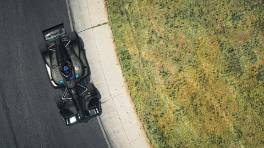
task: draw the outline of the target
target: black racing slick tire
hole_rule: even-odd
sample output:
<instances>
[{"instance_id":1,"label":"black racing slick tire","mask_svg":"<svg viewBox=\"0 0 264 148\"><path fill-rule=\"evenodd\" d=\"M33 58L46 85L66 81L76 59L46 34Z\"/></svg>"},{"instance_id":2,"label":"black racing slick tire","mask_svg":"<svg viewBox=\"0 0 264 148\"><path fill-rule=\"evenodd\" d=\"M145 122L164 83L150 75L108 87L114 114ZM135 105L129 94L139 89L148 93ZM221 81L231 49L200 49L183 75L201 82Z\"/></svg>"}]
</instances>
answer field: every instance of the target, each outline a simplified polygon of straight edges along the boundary
<instances>
[{"instance_id":1,"label":"black racing slick tire","mask_svg":"<svg viewBox=\"0 0 264 148\"><path fill-rule=\"evenodd\" d=\"M47 51L48 51L48 47L46 42L45 41L41 41L38 46L41 53L43 53Z\"/></svg>"},{"instance_id":2,"label":"black racing slick tire","mask_svg":"<svg viewBox=\"0 0 264 148\"><path fill-rule=\"evenodd\" d=\"M42 53L42 56L44 60L45 64L46 64L50 67L51 67L51 63L50 58L49 51L46 51Z\"/></svg>"},{"instance_id":3,"label":"black racing slick tire","mask_svg":"<svg viewBox=\"0 0 264 148\"><path fill-rule=\"evenodd\" d=\"M75 41L78 40L78 36L76 32L74 30L72 33L71 31L68 35L68 36L71 41Z\"/></svg>"}]
</instances>

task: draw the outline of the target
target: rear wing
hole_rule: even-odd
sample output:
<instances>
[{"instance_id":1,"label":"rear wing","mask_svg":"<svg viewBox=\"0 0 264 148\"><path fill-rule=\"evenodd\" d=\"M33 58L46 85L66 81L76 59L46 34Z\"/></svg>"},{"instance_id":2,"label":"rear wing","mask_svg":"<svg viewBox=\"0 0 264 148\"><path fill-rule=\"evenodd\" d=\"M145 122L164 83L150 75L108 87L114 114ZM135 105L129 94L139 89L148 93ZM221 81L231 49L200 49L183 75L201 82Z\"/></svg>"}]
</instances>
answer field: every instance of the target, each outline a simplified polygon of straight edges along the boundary
<instances>
[{"instance_id":1,"label":"rear wing","mask_svg":"<svg viewBox=\"0 0 264 148\"><path fill-rule=\"evenodd\" d=\"M58 24L60 25L57 25L51 28L47 29L43 31L42 32L44 36L45 40L46 41L48 45L54 43L58 37L62 37L62 38L66 36L66 32L63 24Z\"/></svg>"}]
</instances>

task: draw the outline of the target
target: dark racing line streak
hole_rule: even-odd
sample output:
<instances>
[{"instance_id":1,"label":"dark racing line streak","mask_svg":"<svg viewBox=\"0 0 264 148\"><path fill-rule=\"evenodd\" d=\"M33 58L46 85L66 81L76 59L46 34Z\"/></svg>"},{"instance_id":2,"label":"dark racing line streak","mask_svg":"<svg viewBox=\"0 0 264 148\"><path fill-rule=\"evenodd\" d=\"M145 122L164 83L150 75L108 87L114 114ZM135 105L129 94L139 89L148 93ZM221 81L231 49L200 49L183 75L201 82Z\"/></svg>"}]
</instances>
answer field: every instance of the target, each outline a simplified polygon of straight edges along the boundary
<instances>
[{"instance_id":1,"label":"dark racing line streak","mask_svg":"<svg viewBox=\"0 0 264 148\"><path fill-rule=\"evenodd\" d=\"M9 113L10 111L8 110L10 110L7 104L6 100L6 96L2 93L0 91L0 98L2 98L2 102L4 103L1 103L4 110L4 113L7 119L8 125L11 131L12 137L14 141L15 147L18 148L19 148L18 142L17 139L13 125L13 123L10 117L10 113ZM0 90L2 90L2 86L0 82ZM0 81L1 83L1 78Z\"/></svg>"}]
</instances>

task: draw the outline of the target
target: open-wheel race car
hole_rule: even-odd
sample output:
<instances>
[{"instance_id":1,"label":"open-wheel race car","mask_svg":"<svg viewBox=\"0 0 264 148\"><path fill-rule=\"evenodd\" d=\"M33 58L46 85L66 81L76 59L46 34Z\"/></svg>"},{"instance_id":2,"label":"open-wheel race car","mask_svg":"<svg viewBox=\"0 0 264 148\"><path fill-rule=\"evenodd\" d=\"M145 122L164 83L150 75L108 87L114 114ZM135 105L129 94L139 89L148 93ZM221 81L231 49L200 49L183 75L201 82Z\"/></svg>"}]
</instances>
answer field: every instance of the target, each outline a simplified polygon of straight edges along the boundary
<instances>
[{"instance_id":1,"label":"open-wheel race car","mask_svg":"<svg viewBox=\"0 0 264 148\"><path fill-rule=\"evenodd\" d=\"M85 54L83 43L80 37L74 32L66 33L65 29L62 24L56 26L49 29L43 31L45 41L45 45L41 48L45 48L44 50L42 49L42 54L51 83L55 88L62 89L64 92L60 99L58 99L57 103L60 113L63 117L67 125L71 125L80 122L85 122L92 118L97 116L102 113L100 98L101 98L100 94L94 85L90 81L90 70Z\"/></svg>"}]
</instances>

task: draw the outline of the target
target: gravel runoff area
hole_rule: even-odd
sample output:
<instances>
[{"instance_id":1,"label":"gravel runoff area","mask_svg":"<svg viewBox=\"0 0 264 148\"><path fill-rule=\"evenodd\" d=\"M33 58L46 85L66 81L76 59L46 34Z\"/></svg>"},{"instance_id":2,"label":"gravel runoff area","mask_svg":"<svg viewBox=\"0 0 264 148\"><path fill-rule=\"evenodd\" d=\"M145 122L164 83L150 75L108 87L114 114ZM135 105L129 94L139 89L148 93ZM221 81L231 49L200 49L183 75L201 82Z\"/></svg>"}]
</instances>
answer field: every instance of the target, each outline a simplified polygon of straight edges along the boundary
<instances>
[{"instance_id":1,"label":"gravel runoff area","mask_svg":"<svg viewBox=\"0 0 264 148\"><path fill-rule=\"evenodd\" d=\"M101 120L105 135L109 141L109 146L116 148L130 148L142 148L151 147L135 111L133 103L127 90L127 87L123 77L121 69L116 53L113 41L112 32L108 22L107 12L104 0L68 0L72 25L82 39L83 39L86 51L86 55L91 69L91 79L100 92L102 97L102 105L103 113L98 120Z\"/></svg>"}]
</instances>

